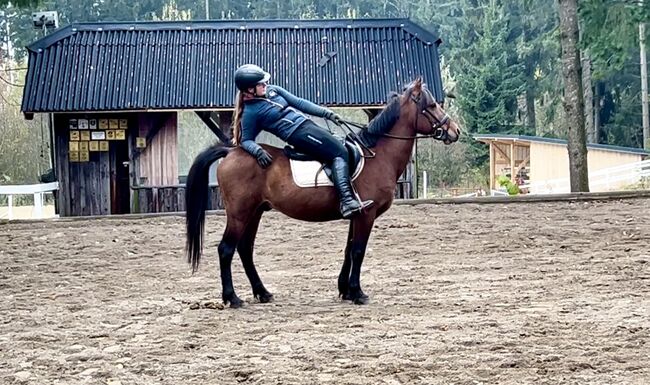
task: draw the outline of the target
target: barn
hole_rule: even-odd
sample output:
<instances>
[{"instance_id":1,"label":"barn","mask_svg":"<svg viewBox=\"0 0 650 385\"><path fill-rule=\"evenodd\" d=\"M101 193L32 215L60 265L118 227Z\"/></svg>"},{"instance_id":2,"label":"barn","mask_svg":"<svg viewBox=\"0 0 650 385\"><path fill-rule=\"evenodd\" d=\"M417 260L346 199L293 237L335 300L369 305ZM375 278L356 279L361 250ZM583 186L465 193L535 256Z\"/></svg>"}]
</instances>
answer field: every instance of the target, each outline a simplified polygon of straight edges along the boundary
<instances>
[{"instance_id":1,"label":"barn","mask_svg":"<svg viewBox=\"0 0 650 385\"><path fill-rule=\"evenodd\" d=\"M57 209L60 216L100 215L184 210L184 187L178 171L178 113L192 110L220 141L229 141L234 96L233 71L241 64L252 62L265 68L274 75L274 82L303 97L325 106L363 109L371 119L382 107L389 92L399 89L418 75L422 75L440 103L444 100L438 53L440 39L408 19L372 19L368 20L272 20L153 22L79 23L66 26L28 46L29 64L21 109L28 120L36 114L50 114L53 165L58 182ZM398 187L397 196L413 197L413 170L407 170ZM212 208L220 207L218 186L213 186Z\"/></svg>"},{"instance_id":2,"label":"barn","mask_svg":"<svg viewBox=\"0 0 650 385\"><path fill-rule=\"evenodd\" d=\"M567 141L562 139L520 135L488 134L474 135L476 140L489 145L490 161L490 189L498 189L497 176L504 175L510 177L513 182L519 180L519 184L523 184L529 193L564 193L570 191L569 178L569 163ZM638 182L642 178L650 175L650 164L644 161L650 154L643 149L590 143L587 145L590 191L595 192L621 189Z\"/></svg>"}]
</instances>

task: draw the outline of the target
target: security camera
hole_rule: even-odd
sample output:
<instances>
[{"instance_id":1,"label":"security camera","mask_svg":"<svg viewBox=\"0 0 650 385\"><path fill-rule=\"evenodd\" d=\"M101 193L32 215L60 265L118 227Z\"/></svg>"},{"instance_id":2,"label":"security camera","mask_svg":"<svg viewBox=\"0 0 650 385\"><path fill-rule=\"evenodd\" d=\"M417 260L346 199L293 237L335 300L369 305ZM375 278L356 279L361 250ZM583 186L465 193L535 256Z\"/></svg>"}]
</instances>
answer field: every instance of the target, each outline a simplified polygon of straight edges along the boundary
<instances>
[{"instance_id":1,"label":"security camera","mask_svg":"<svg viewBox=\"0 0 650 385\"><path fill-rule=\"evenodd\" d=\"M43 12L36 12L32 13L32 20L34 28L40 29L44 28L50 28L54 29L58 28L58 13L55 11L47 11Z\"/></svg>"}]
</instances>

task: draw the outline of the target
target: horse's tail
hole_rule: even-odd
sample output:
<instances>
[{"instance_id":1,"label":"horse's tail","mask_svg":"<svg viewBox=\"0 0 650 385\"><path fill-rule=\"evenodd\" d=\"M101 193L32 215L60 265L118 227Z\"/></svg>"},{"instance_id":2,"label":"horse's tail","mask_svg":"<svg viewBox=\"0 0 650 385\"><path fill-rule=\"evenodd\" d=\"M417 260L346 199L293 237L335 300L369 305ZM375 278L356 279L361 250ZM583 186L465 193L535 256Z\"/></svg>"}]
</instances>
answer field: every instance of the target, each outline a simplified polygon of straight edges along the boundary
<instances>
[{"instance_id":1,"label":"horse's tail","mask_svg":"<svg viewBox=\"0 0 650 385\"><path fill-rule=\"evenodd\" d=\"M205 216L205 212L208 206L209 192L209 170L211 165L217 160L229 154L230 148L222 145L216 145L208 148L199 154L195 159L190 169L187 180L186 187L186 250L188 263L192 265L192 272L195 272L198 268L203 247L203 239Z\"/></svg>"}]
</instances>

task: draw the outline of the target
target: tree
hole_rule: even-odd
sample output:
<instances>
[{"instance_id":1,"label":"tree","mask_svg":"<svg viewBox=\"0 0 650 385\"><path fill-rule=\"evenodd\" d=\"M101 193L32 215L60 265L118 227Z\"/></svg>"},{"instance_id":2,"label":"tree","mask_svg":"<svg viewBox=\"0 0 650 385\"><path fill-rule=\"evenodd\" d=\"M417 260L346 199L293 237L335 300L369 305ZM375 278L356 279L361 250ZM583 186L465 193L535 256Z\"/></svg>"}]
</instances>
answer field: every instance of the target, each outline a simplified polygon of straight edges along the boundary
<instances>
[{"instance_id":1,"label":"tree","mask_svg":"<svg viewBox=\"0 0 650 385\"><path fill-rule=\"evenodd\" d=\"M562 49L562 70L564 81L564 99L563 103L568 134L568 145L570 180L571 192L589 192L586 138L584 112L584 106L579 44L578 11L577 0L559 0L560 32L560 41Z\"/></svg>"}]
</instances>

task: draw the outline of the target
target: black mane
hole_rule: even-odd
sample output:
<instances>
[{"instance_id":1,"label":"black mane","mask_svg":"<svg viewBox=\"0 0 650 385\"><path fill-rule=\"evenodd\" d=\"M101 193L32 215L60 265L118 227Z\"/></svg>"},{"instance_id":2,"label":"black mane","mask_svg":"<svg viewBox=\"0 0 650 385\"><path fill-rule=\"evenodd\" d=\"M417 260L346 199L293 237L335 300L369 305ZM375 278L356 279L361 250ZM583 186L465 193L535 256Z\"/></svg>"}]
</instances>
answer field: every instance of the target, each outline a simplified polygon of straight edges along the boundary
<instances>
[{"instance_id":1,"label":"black mane","mask_svg":"<svg viewBox=\"0 0 650 385\"><path fill-rule=\"evenodd\" d=\"M374 118L369 122L367 129L361 130L358 134L363 143L369 147L374 147L381 136L381 134L387 133L394 125L397 121L400 115L400 101L399 94L395 93L389 95L389 101L387 106Z\"/></svg>"}]
</instances>

